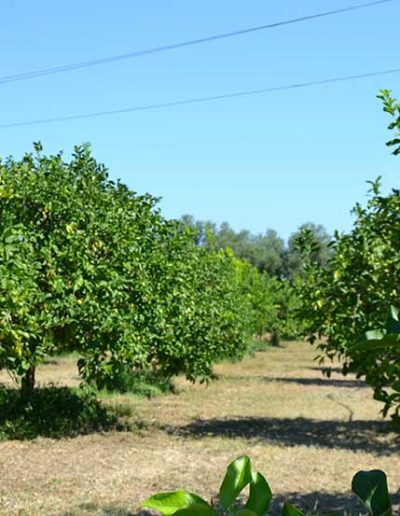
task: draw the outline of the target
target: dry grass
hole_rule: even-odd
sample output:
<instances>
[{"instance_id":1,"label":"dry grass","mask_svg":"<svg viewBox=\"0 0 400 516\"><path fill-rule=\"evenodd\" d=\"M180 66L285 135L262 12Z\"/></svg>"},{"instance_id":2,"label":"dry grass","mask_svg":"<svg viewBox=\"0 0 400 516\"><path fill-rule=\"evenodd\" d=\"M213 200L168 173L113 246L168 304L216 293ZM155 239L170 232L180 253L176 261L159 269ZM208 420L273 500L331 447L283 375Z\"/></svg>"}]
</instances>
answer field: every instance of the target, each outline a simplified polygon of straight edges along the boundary
<instances>
[{"instance_id":1,"label":"dry grass","mask_svg":"<svg viewBox=\"0 0 400 516\"><path fill-rule=\"evenodd\" d=\"M382 468L387 472L392 492L400 487L400 443L379 417L380 404L371 399L371 391L357 380L335 373L331 379L323 379L320 371L313 360L314 352L308 345L301 343L288 343L236 364L221 364L215 369L220 378L209 385L191 385L180 379L176 385L179 395L170 395L149 400L132 396L112 396L104 402L131 406L134 414L131 418L144 424L143 430L127 433L97 434L62 440L39 439L29 442L8 441L0 444L0 515L120 515L137 514L138 502L156 491L181 487L198 492L208 498L214 496L227 463L240 454L249 454L258 469L265 473L278 500L289 498L310 509L318 502L321 510L350 508L355 505L348 492L352 476L357 469ZM78 381L72 361L63 357L58 363L44 366L40 372L40 381L74 384Z\"/></svg>"}]
</instances>

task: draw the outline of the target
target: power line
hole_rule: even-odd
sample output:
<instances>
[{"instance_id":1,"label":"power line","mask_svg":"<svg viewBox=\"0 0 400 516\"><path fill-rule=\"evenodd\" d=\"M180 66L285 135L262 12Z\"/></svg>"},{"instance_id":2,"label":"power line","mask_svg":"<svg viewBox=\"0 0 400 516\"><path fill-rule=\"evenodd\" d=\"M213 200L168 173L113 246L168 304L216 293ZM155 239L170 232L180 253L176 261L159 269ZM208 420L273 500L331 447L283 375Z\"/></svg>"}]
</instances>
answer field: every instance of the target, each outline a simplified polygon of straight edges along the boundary
<instances>
[{"instance_id":1,"label":"power line","mask_svg":"<svg viewBox=\"0 0 400 516\"><path fill-rule=\"evenodd\" d=\"M152 54L160 53L191 46L202 44L213 41L234 37L287 25L303 22L325 17L362 9L391 2L394 0L376 0L371 2L314 14L277 22L243 29L230 32L211 35L200 38L167 45L160 46L90 60L73 63L55 67L51 67L29 72L0 77L0 84L4 84L19 81L37 78L58 73L63 73L76 70L144 56Z\"/></svg>"},{"instance_id":2,"label":"power line","mask_svg":"<svg viewBox=\"0 0 400 516\"><path fill-rule=\"evenodd\" d=\"M132 112L146 111L201 103L262 94L273 92L303 88L339 82L343 82L372 77L400 73L400 68L394 68L385 70L338 77L280 86L249 90L202 97L142 105L113 110L108 110L89 113L63 116L4 124L0 124L0 128L8 128L35 125L88 118L92 118Z\"/></svg>"}]
</instances>

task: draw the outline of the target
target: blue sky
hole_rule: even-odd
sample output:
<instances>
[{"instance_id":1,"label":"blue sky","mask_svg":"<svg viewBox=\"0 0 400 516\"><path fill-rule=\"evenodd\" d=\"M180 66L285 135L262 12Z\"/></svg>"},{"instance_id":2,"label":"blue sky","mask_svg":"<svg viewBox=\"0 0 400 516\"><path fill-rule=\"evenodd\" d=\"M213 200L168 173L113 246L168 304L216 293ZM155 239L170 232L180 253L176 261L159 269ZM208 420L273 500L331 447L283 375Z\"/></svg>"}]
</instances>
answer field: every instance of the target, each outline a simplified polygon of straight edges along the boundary
<instances>
[{"instance_id":1,"label":"blue sky","mask_svg":"<svg viewBox=\"0 0 400 516\"><path fill-rule=\"evenodd\" d=\"M0 129L0 156L20 156L40 139L47 152L66 151L67 155L76 143L91 142L95 157L106 164L113 179L120 178L136 191L162 197L161 208L167 218L189 213L197 218L228 222L235 228L263 232L270 226L286 239L301 223L311 221L323 224L330 231L351 228L350 208L358 201L365 202L368 180L382 174L386 188L398 184L398 162L385 147L388 120L375 96L380 88L390 88L400 97L400 74L200 104L42 125ZM2 85L0 124L112 109L275 86L400 67L397 39L400 2L395 0L388 4L197 46L62 74ZM268 2L264 0L187 2L182 0L113 1L97 0L59 2L1 0L1 76L9 75L162 45L364 3L352 0L317 0Z\"/></svg>"}]
</instances>

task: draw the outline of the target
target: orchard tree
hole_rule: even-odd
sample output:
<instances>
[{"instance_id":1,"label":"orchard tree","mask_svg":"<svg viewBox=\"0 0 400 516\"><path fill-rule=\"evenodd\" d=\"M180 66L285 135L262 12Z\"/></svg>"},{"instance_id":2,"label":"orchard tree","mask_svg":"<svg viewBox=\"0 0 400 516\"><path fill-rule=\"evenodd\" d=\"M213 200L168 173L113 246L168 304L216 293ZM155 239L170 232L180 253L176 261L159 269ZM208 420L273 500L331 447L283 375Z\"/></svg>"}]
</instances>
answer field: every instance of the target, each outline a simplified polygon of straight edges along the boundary
<instances>
[{"instance_id":1,"label":"orchard tree","mask_svg":"<svg viewBox=\"0 0 400 516\"><path fill-rule=\"evenodd\" d=\"M0 368L5 368L18 380L25 395L31 395L34 388L36 368L49 356L61 350L77 351L79 355L78 368L83 379L99 387L113 388L119 385L121 376L150 370L167 378L182 373L192 380L208 378L215 360L243 354L265 315L264 305L257 307L246 285L256 269L235 257L231 251L194 243L192 230L175 221L164 220L157 208L157 200L149 195L140 196L122 184L110 181L105 167L94 160L87 145L76 147L71 160L66 162L62 155L43 156L40 144L35 144L35 154L26 154L20 162L10 158L0 164Z\"/></svg>"},{"instance_id":2,"label":"orchard tree","mask_svg":"<svg viewBox=\"0 0 400 516\"><path fill-rule=\"evenodd\" d=\"M66 164L61 154L48 157L41 155L41 145L36 143L36 155L26 154L21 161L9 159L0 164L0 232L3 236L1 267L1 286L0 365L22 380L22 390L28 394L32 392L35 381L35 368L45 357L61 348L78 350L85 356L90 354L91 360L84 359L79 363L85 377L90 364L116 360L120 362L135 357L139 360L145 356L142 350L143 340L141 333L131 331L133 321L139 324L138 313L133 307L144 307L147 301L146 290L149 280L144 269L142 257L150 246L150 229L162 226L160 216L152 210L156 201L149 196L137 197L121 184L114 184L108 181L106 170L93 159L87 146L77 147L71 161Z\"/></svg>"},{"instance_id":3,"label":"orchard tree","mask_svg":"<svg viewBox=\"0 0 400 516\"><path fill-rule=\"evenodd\" d=\"M365 378L374 389L375 397L385 403L384 414L393 409L392 416L398 420L400 405L400 353L396 339L389 345L380 345L373 349L373 344L359 345L356 341L370 330L384 327L389 305L400 306L400 228L399 224L400 210L400 191L394 188L387 196L381 193L380 179L370 182L370 196L366 206L357 204L353 210L355 221L352 231L348 233L335 233L332 245L333 253L328 270L323 268L315 260L307 262L302 280L298 284L302 303L299 315L304 321L310 338L325 337L317 346L330 358L339 357L343 359L344 371L352 371ZM393 148L393 155L400 155L400 106L385 89L378 97L384 102L384 110L394 118L388 129L395 131L394 137L387 144ZM306 233L302 243L307 256L312 256L312 235Z\"/></svg>"}]
</instances>

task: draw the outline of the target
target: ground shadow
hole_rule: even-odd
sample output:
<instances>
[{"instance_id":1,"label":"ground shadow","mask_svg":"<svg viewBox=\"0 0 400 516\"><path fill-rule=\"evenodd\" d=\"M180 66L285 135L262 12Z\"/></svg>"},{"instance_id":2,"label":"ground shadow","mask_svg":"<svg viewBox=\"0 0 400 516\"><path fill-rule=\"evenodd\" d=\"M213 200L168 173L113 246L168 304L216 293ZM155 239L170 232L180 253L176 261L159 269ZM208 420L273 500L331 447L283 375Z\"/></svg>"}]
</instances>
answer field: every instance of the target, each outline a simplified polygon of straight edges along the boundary
<instances>
[{"instance_id":1,"label":"ground shadow","mask_svg":"<svg viewBox=\"0 0 400 516\"><path fill-rule=\"evenodd\" d=\"M135 516L140 513L143 516L149 516L155 513L145 512L139 513L122 506L116 505L100 505L93 503L86 503L78 506L77 509L72 509L62 514L62 516L89 516L94 513L97 516Z\"/></svg>"},{"instance_id":2,"label":"ground shadow","mask_svg":"<svg viewBox=\"0 0 400 516\"><path fill-rule=\"evenodd\" d=\"M316 371L318 371L324 374L328 372L330 373L334 373L343 375L342 370L342 368L338 367L330 367L328 366L324 367L318 366L320 367L312 366L314 367L309 367L308 369Z\"/></svg>"},{"instance_id":3,"label":"ground shadow","mask_svg":"<svg viewBox=\"0 0 400 516\"><path fill-rule=\"evenodd\" d=\"M290 377L276 377L269 379L275 381L289 383L294 383L307 386L319 386L330 387L353 388L369 388L369 385L361 380L334 379L330 378L312 378Z\"/></svg>"},{"instance_id":4,"label":"ground shadow","mask_svg":"<svg viewBox=\"0 0 400 516\"><path fill-rule=\"evenodd\" d=\"M72 509L62 514L62 516L89 516L93 515L98 516L160 516L159 512L154 511L147 509L139 509L134 507L129 509L123 506L111 504L112 505L101 505L93 503L80 504L76 509Z\"/></svg>"},{"instance_id":5,"label":"ground shadow","mask_svg":"<svg viewBox=\"0 0 400 516\"><path fill-rule=\"evenodd\" d=\"M116 414L101 404L93 391L86 389L78 389L54 386L37 388L30 396L23 396L19 390L11 388L0 386L0 439L32 439L39 436L56 438L67 437L114 429L123 429L119 422Z\"/></svg>"},{"instance_id":6,"label":"ground shadow","mask_svg":"<svg viewBox=\"0 0 400 516\"><path fill-rule=\"evenodd\" d=\"M196 420L186 426L174 427L166 427L166 432L192 438L199 438L207 436L241 438L280 444L286 446L316 446L334 449L346 449L363 451L381 455L389 455L400 450L400 438L396 438L395 434L391 432L391 425L386 421L377 421L361 420L349 421L327 420L318 420L303 418L290 419L286 418L239 417L222 419Z\"/></svg>"},{"instance_id":7,"label":"ground shadow","mask_svg":"<svg viewBox=\"0 0 400 516\"><path fill-rule=\"evenodd\" d=\"M370 386L361 380L353 379L336 379L323 377L321 378L286 377L273 377L261 375L250 375L246 376L240 375L222 375L218 378L224 378L225 380L244 381L251 381L271 383L274 382L295 383L306 386L340 387L341 388L367 388Z\"/></svg>"}]
</instances>

